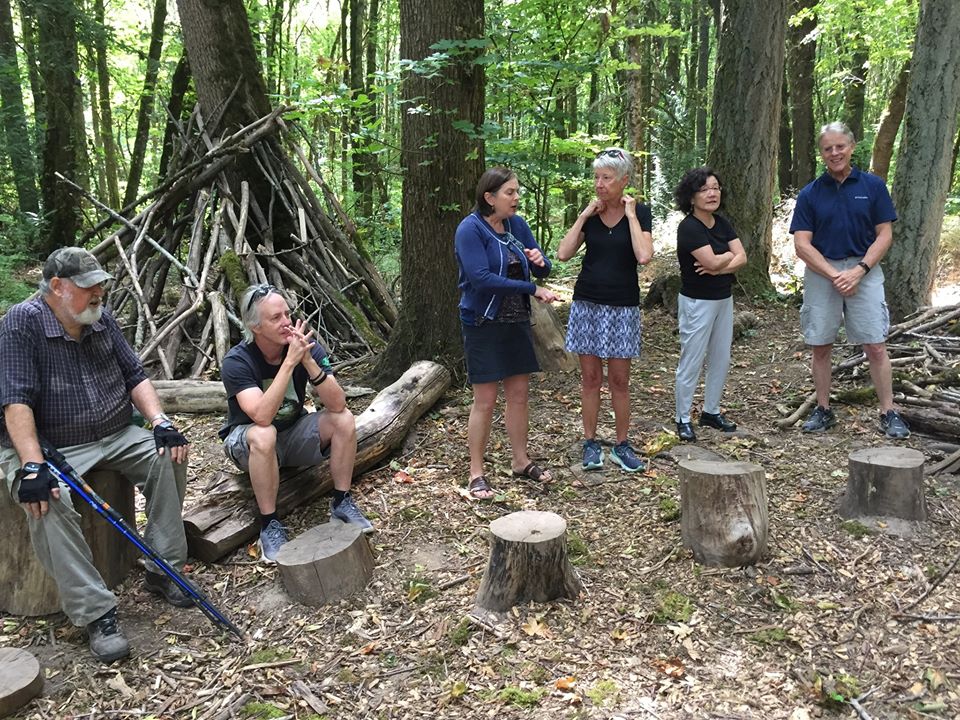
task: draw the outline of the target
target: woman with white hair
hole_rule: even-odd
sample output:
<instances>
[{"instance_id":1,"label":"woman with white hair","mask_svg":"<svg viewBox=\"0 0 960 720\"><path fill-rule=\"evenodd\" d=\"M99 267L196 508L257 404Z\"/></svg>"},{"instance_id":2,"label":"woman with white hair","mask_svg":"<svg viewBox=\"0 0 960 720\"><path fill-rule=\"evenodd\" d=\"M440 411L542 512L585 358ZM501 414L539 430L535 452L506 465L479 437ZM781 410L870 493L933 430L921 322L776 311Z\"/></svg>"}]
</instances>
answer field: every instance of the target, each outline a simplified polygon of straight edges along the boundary
<instances>
[{"instance_id":1,"label":"woman with white hair","mask_svg":"<svg viewBox=\"0 0 960 720\"><path fill-rule=\"evenodd\" d=\"M570 260L584 244L585 256L575 285L566 338L566 349L579 355L581 370L581 406L584 435L582 466L586 470L602 468L603 452L596 438L604 359L607 363L607 377L614 412L617 443L610 453L611 460L629 472L644 470L646 466L629 444L628 435L630 416L629 378L631 359L640 355L641 335L640 295L637 266L648 263L653 256L651 210L624 193L633 173L633 161L622 148L610 147L598 153L593 163L595 197L580 214L559 245L557 256L562 261Z\"/></svg>"}]
</instances>

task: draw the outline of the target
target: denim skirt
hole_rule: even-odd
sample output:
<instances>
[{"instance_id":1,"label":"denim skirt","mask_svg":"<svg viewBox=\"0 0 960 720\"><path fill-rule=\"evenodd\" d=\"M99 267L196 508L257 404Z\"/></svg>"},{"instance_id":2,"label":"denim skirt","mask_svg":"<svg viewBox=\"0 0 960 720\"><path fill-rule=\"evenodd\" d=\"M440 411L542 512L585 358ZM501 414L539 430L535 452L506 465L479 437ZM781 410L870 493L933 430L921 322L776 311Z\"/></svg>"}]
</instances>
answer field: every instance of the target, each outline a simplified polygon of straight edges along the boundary
<instances>
[{"instance_id":1,"label":"denim skirt","mask_svg":"<svg viewBox=\"0 0 960 720\"><path fill-rule=\"evenodd\" d=\"M534 350L531 326L528 322L507 323L491 321L476 325L461 324L469 384L478 384L499 381L512 376L538 372L540 368Z\"/></svg>"}]
</instances>

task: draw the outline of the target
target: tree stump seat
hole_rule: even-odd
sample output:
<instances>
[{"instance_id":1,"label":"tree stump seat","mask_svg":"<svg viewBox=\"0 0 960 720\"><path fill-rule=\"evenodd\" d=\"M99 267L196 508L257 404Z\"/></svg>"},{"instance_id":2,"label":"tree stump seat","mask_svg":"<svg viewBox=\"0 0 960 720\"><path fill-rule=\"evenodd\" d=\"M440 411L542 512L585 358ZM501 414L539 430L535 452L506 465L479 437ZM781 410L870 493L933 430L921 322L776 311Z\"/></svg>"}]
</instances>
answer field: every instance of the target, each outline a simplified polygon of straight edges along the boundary
<instances>
[{"instance_id":1,"label":"tree stump seat","mask_svg":"<svg viewBox=\"0 0 960 720\"><path fill-rule=\"evenodd\" d=\"M357 525L344 523L332 517L330 522L315 526L282 546L276 558L283 584L290 597L305 605L316 606L331 604L364 589L372 576L374 565L374 558L366 537Z\"/></svg>"},{"instance_id":2,"label":"tree stump seat","mask_svg":"<svg viewBox=\"0 0 960 720\"><path fill-rule=\"evenodd\" d=\"M764 472L760 466L741 462L686 460L680 462L681 526L683 544L692 550L696 561L704 565L735 567L756 563L766 549L768 533L768 511Z\"/></svg>"},{"instance_id":3,"label":"tree stump seat","mask_svg":"<svg viewBox=\"0 0 960 720\"><path fill-rule=\"evenodd\" d=\"M43 687L43 676L37 659L28 651L17 648L0 648L0 717L11 715L24 706L40 693Z\"/></svg>"},{"instance_id":4,"label":"tree stump seat","mask_svg":"<svg viewBox=\"0 0 960 720\"><path fill-rule=\"evenodd\" d=\"M60 610L59 594L52 578L48 575L35 555L30 538L25 513L7 492L3 490L0 494L0 524L4 529L6 549L0 556L0 610L16 615L32 616L51 614ZM118 531L75 493L71 493L72 504L81 516L80 524L92 554L94 564L109 588L116 587L125 579L135 564L139 553L133 544L122 537ZM112 471L94 470L86 474L85 479L108 504L117 510L132 527L136 527L134 499L134 486L119 473Z\"/></svg>"},{"instance_id":5,"label":"tree stump seat","mask_svg":"<svg viewBox=\"0 0 960 720\"><path fill-rule=\"evenodd\" d=\"M884 446L876 448L868 448L851 452L848 457L848 478L846 492L839 508L844 517L889 516L910 520L927 521L927 508L924 492L924 454L917 450L903 447Z\"/></svg>"},{"instance_id":6,"label":"tree stump seat","mask_svg":"<svg viewBox=\"0 0 960 720\"><path fill-rule=\"evenodd\" d=\"M490 557L475 602L479 608L495 612L503 612L514 606L528 602L546 602L559 598L577 598L582 590L581 582L568 559L566 541L566 521L555 513L534 511L520 511L494 520L490 525Z\"/></svg>"}]
</instances>

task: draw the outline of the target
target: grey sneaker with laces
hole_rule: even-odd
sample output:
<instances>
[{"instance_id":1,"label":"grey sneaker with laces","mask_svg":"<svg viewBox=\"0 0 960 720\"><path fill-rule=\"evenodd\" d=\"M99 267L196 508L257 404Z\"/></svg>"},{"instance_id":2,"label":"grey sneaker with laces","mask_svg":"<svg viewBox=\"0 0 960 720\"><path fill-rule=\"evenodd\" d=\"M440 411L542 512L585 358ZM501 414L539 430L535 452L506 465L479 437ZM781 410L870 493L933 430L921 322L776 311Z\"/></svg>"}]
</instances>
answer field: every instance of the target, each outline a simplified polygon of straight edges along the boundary
<instances>
[{"instance_id":1,"label":"grey sneaker with laces","mask_svg":"<svg viewBox=\"0 0 960 720\"><path fill-rule=\"evenodd\" d=\"M261 551L261 559L264 563L271 564L275 564L277 555L282 547L288 540L285 529L278 520L271 520L269 524L261 530L258 544Z\"/></svg>"},{"instance_id":2,"label":"grey sneaker with laces","mask_svg":"<svg viewBox=\"0 0 960 720\"><path fill-rule=\"evenodd\" d=\"M908 426L897 411L891 409L880 415L880 428L890 439L904 439L910 437L910 431Z\"/></svg>"},{"instance_id":3,"label":"grey sneaker with laces","mask_svg":"<svg viewBox=\"0 0 960 720\"><path fill-rule=\"evenodd\" d=\"M331 515L341 521L359 526L362 532L366 534L374 532L374 527L371 522L367 519L354 500L351 494L347 493L345 497L336 505L331 505Z\"/></svg>"},{"instance_id":4,"label":"grey sneaker with laces","mask_svg":"<svg viewBox=\"0 0 960 720\"><path fill-rule=\"evenodd\" d=\"M127 656L130 650L128 642L119 627L116 615L116 607L112 609L96 620L88 624L89 649L95 657L104 662L111 662Z\"/></svg>"}]
</instances>

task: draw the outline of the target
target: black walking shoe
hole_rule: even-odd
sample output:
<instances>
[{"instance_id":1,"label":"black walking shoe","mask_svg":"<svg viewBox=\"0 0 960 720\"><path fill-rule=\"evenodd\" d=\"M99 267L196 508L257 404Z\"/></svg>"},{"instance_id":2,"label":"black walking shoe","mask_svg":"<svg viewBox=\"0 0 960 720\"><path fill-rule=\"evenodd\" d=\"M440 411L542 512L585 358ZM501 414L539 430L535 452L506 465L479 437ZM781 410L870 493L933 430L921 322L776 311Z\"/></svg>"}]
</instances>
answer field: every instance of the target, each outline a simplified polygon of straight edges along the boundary
<instances>
[{"instance_id":1,"label":"black walking shoe","mask_svg":"<svg viewBox=\"0 0 960 720\"><path fill-rule=\"evenodd\" d=\"M702 412L699 419L699 425L702 427L711 427L726 432L734 432L737 428L737 424L729 420L721 413L714 414L710 413Z\"/></svg>"},{"instance_id":2,"label":"black walking shoe","mask_svg":"<svg viewBox=\"0 0 960 720\"><path fill-rule=\"evenodd\" d=\"M148 571L147 570L144 582L144 588L150 592L156 594L161 595L168 603L177 607L191 607L194 603L175 582L165 575Z\"/></svg>"},{"instance_id":3,"label":"black walking shoe","mask_svg":"<svg viewBox=\"0 0 960 720\"><path fill-rule=\"evenodd\" d=\"M89 647L93 656L104 662L111 662L129 655L129 644L119 627L116 615L116 607L112 609L96 620L88 624Z\"/></svg>"},{"instance_id":4,"label":"black walking shoe","mask_svg":"<svg viewBox=\"0 0 960 720\"><path fill-rule=\"evenodd\" d=\"M802 431L807 433L812 432L822 432L834 426L837 422L833 409L817 406L812 412L802 426Z\"/></svg>"},{"instance_id":5,"label":"black walking shoe","mask_svg":"<svg viewBox=\"0 0 960 720\"><path fill-rule=\"evenodd\" d=\"M696 440L696 435L693 426L690 422L678 422L676 424L677 434L680 440L686 442L692 442Z\"/></svg>"}]
</instances>

